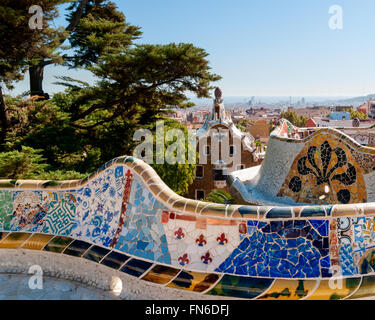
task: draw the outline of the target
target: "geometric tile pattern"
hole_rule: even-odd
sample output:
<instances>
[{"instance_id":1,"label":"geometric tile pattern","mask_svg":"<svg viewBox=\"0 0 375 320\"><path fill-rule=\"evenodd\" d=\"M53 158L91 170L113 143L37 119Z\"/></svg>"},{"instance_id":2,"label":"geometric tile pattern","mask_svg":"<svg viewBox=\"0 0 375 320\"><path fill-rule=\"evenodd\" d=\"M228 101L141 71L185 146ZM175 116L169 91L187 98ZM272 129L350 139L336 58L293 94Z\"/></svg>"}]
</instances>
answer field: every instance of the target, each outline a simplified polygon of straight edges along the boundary
<instances>
[{"instance_id":1,"label":"geometric tile pattern","mask_svg":"<svg viewBox=\"0 0 375 320\"><path fill-rule=\"evenodd\" d=\"M268 207L219 205L185 199L170 192L147 165L131 157L124 157L110 162L90 177L79 182L65 182L59 185L53 182L36 182L34 188L30 183L23 187L12 181L0 182L8 188L0 191L0 248L23 248L70 255L98 263L153 283L203 294L220 295L252 299L341 299L354 297L357 290L362 290L356 296L361 296L370 285L375 272L375 209L372 204L301 207ZM330 287L330 277L338 273L345 276L343 288L335 290Z\"/></svg>"}]
</instances>

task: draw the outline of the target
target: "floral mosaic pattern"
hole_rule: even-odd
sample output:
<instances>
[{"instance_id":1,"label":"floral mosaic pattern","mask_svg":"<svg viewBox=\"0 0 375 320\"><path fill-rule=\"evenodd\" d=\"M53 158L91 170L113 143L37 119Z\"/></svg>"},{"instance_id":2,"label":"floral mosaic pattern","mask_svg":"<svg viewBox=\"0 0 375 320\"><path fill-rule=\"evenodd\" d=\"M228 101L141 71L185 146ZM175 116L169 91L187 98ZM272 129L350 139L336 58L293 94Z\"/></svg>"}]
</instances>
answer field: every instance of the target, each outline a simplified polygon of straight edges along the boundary
<instances>
[{"instance_id":1,"label":"floral mosaic pattern","mask_svg":"<svg viewBox=\"0 0 375 320\"><path fill-rule=\"evenodd\" d=\"M36 231L42 227L45 221L46 216L48 211L48 203L46 200L46 196L43 192L35 191L18 191L13 193L13 217L10 223L10 229L13 231Z\"/></svg>"},{"instance_id":2,"label":"floral mosaic pattern","mask_svg":"<svg viewBox=\"0 0 375 320\"><path fill-rule=\"evenodd\" d=\"M361 275L371 276L375 271L375 220L372 207L367 205L330 206L292 207L238 207L214 205L190 200L186 202L172 194L168 199L159 191L165 187L141 166L122 164L108 165L84 183L65 190L0 190L0 223L6 239L0 238L0 247L14 246L16 241L20 247L33 231L41 242L40 249L52 238L49 234L57 236L45 247L47 251L62 252L61 242L70 248L64 253L91 259L124 272L172 287L204 293L263 299L308 299L312 293L331 298L341 298L350 295L356 290L362 295ZM334 143L324 140L313 148L307 148L295 162L300 179L313 179L318 185L339 183L350 189L357 185L361 175L354 158L350 158L345 147L334 147ZM328 279L337 272L348 278L342 290L332 293L328 287ZM24 246L30 248L36 245L34 240ZM83 241L67 241L67 237ZM362 286L368 286L370 282L366 280ZM13 231L7 239L7 231ZM252 290L243 290L244 285ZM105 256L110 250L112 255Z\"/></svg>"},{"instance_id":3,"label":"floral mosaic pattern","mask_svg":"<svg viewBox=\"0 0 375 320\"><path fill-rule=\"evenodd\" d=\"M322 135L310 141L304 148L293 164L286 180L278 193L278 197L288 196L292 198L297 203L330 204L337 204L360 203L367 201L366 185L364 179L361 169L349 149L337 139L328 136Z\"/></svg>"},{"instance_id":4,"label":"floral mosaic pattern","mask_svg":"<svg viewBox=\"0 0 375 320\"><path fill-rule=\"evenodd\" d=\"M77 190L76 195L76 225L73 230L72 235L78 238L87 238L95 243L99 243L109 247L114 237L118 226L118 221L121 211L123 191L125 179L123 175L114 168L109 168L92 180L84 187Z\"/></svg>"},{"instance_id":5,"label":"floral mosaic pattern","mask_svg":"<svg viewBox=\"0 0 375 320\"><path fill-rule=\"evenodd\" d=\"M225 221L216 219L190 217L171 212L172 213L165 212L169 219L164 219L163 225L171 258L171 263L174 265L187 268L193 270L210 272L215 270L231 253L240 244L241 236L239 230L239 225L237 222L229 223Z\"/></svg>"}]
</instances>

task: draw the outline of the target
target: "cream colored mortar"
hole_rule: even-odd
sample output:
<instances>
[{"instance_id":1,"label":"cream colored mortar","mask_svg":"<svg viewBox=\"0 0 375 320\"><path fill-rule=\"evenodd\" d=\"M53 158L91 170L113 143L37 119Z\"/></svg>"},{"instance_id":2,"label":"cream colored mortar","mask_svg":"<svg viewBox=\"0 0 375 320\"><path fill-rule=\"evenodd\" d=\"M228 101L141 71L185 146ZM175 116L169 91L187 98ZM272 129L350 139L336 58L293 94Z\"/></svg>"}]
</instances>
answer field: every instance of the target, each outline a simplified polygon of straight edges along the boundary
<instances>
[{"instance_id":1,"label":"cream colored mortar","mask_svg":"<svg viewBox=\"0 0 375 320\"><path fill-rule=\"evenodd\" d=\"M0 299L72 299L76 300L83 299L101 299L148 300L224 300L229 298L205 295L192 292L165 287L137 279L123 273L82 258L78 258L60 254L45 252L20 249L1 249L0 254ZM28 282L31 276L28 272L31 265L39 265L43 271L43 290L32 290L28 288ZM111 284L114 276L122 280L123 289L119 297L114 295L111 289Z\"/></svg>"}]
</instances>

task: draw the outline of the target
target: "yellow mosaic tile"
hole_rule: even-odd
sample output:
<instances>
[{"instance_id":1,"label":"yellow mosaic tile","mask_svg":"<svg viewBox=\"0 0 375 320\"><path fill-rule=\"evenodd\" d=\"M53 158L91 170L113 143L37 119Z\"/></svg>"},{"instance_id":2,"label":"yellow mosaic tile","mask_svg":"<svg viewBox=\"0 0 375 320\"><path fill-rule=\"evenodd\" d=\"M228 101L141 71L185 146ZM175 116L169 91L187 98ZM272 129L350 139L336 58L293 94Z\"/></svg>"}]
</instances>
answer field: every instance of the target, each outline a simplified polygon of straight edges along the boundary
<instances>
[{"instance_id":1,"label":"yellow mosaic tile","mask_svg":"<svg viewBox=\"0 0 375 320\"><path fill-rule=\"evenodd\" d=\"M168 287L181 289L198 292L202 292L207 290L211 288L219 279L219 275L215 274L200 273L194 272L182 271L168 286Z\"/></svg>"},{"instance_id":2,"label":"yellow mosaic tile","mask_svg":"<svg viewBox=\"0 0 375 320\"><path fill-rule=\"evenodd\" d=\"M24 233L12 232L14 233L10 233L4 240L0 242L0 248L16 249L20 247L31 235L30 233Z\"/></svg>"},{"instance_id":3,"label":"yellow mosaic tile","mask_svg":"<svg viewBox=\"0 0 375 320\"><path fill-rule=\"evenodd\" d=\"M257 299L264 300L299 300L306 297L313 292L317 285L317 281L313 280L276 280L272 286L261 296Z\"/></svg>"},{"instance_id":4,"label":"yellow mosaic tile","mask_svg":"<svg viewBox=\"0 0 375 320\"><path fill-rule=\"evenodd\" d=\"M321 280L319 286L306 300L338 300L346 298L352 294L356 291L360 284L360 278L348 278L343 280L342 284L341 284L335 280L330 282L329 280Z\"/></svg>"},{"instance_id":5,"label":"yellow mosaic tile","mask_svg":"<svg viewBox=\"0 0 375 320\"><path fill-rule=\"evenodd\" d=\"M22 246L23 249L38 250L42 250L47 243L53 238L53 235L33 234Z\"/></svg>"},{"instance_id":6,"label":"yellow mosaic tile","mask_svg":"<svg viewBox=\"0 0 375 320\"><path fill-rule=\"evenodd\" d=\"M159 265L157 265L152 269L145 275L142 277L142 281L143 280L159 284L166 284L172 280L180 271L180 270L172 268Z\"/></svg>"}]
</instances>

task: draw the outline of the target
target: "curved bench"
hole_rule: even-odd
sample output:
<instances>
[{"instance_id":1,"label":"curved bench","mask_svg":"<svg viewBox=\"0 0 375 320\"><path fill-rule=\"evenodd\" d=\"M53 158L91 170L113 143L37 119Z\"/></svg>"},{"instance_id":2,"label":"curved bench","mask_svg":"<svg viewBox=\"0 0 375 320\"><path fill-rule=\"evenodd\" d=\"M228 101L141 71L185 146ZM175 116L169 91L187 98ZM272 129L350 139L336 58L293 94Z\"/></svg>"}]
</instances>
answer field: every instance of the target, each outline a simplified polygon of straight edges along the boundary
<instances>
[{"instance_id":1,"label":"curved bench","mask_svg":"<svg viewBox=\"0 0 375 320\"><path fill-rule=\"evenodd\" d=\"M0 248L39 250L87 259L138 278L142 281L180 290L189 290L201 294L251 299L333 299L360 298L375 295L373 258L373 244L375 205L370 203L340 205L282 206L221 205L186 199L175 194L167 187L150 166L132 157L120 157L109 162L89 177L79 181L48 181L4 180L0 182L0 227L1 235ZM336 285L331 277L337 274L343 275L342 286Z\"/></svg>"},{"instance_id":2,"label":"curved bench","mask_svg":"<svg viewBox=\"0 0 375 320\"><path fill-rule=\"evenodd\" d=\"M344 132L350 130L344 128L340 131L332 128L316 128L302 129L294 127L288 120L282 119L270 136L265 159L261 166L256 167L232 173L228 180L232 193L239 203L276 205L281 206L289 205L294 206L317 204L321 205L365 203L375 202L375 148L365 147L359 144ZM356 135L358 130L362 137L366 132L366 128L354 128L352 134ZM373 127L367 128L370 132Z\"/></svg>"}]
</instances>

